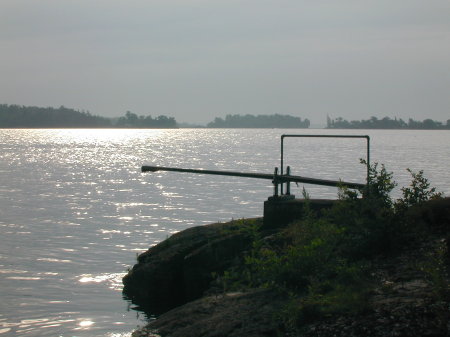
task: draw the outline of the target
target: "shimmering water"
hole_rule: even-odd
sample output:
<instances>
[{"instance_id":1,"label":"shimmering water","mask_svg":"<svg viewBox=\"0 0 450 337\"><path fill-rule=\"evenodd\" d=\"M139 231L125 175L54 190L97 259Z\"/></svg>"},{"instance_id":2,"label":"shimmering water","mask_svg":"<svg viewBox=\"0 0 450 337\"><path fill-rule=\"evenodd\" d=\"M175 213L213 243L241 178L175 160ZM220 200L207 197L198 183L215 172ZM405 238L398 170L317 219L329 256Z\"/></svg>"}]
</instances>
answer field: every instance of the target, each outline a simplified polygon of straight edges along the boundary
<instances>
[{"instance_id":1,"label":"shimmering water","mask_svg":"<svg viewBox=\"0 0 450 337\"><path fill-rule=\"evenodd\" d=\"M164 172L141 174L140 167L144 164L193 168L263 172L271 173L280 160L280 135L293 130L179 130L0 130L0 336L128 336L135 327L144 323L145 318L121 297L121 279L129 266L134 264L136 255L176 232L191 226L245 217L262 216L263 201L273 192L269 182L252 179ZM304 133L353 134L370 134L372 147L372 159L386 165L401 186L410 181L406 168L423 169L433 184L450 196L450 131L370 131L300 130ZM292 166L293 174L316 177L364 182L365 168L359 164L359 158L365 158L365 140L287 139L285 164ZM337 196L334 188L305 186L311 197L324 198ZM301 196L301 187L293 185L293 193Z\"/></svg>"}]
</instances>

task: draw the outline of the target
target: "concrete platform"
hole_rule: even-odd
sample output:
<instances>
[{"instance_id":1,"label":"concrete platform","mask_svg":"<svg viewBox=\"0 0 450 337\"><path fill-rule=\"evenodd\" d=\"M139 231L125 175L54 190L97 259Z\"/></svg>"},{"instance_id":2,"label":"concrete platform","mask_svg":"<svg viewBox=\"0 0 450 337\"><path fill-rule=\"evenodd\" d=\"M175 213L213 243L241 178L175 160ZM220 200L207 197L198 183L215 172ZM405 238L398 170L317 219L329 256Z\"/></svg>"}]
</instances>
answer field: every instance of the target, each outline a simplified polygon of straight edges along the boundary
<instances>
[{"instance_id":1,"label":"concrete platform","mask_svg":"<svg viewBox=\"0 0 450 337\"><path fill-rule=\"evenodd\" d=\"M297 199L293 196L279 196L275 197L271 197L266 201L264 203L264 212L263 229L273 229L282 227L296 220L301 219L304 214L304 206L306 202L309 202L310 208L314 211L319 211L323 209L331 208L338 200L330 199L311 199L307 200L303 199Z\"/></svg>"}]
</instances>

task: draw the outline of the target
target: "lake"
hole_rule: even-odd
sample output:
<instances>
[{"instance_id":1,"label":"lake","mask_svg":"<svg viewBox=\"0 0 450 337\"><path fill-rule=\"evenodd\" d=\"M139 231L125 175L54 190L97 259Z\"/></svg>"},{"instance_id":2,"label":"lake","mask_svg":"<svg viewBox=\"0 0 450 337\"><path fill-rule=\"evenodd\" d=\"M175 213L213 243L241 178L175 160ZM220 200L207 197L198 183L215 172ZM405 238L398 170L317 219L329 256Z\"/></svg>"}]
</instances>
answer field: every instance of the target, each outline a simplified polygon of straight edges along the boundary
<instances>
[{"instance_id":1,"label":"lake","mask_svg":"<svg viewBox=\"0 0 450 337\"><path fill-rule=\"evenodd\" d=\"M145 323L147 318L122 297L121 279L136 260L136 256L172 234L192 226L239 218L262 216L264 200L274 192L270 181L244 178L166 172L140 173L143 164L175 167L272 173L280 163L280 137L283 133L316 134L354 134L371 136L371 162L384 163L399 184L393 195L400 196L400 187L408 185L410 176L406 169L423 170L433 186L450 196L450 131L365 130L195 129L155 130L80 130L66 129L50 130L0 129L0 336L130 336L133 329ZM293 175L359 182L365 182L365 167L358 162L366 155L365 139L298 139L285 139L285 164L291 165ZM292 184L292 193L301 196L303 186L312 198L336 198L336 188Z\"/></svg>"}]
</instances>

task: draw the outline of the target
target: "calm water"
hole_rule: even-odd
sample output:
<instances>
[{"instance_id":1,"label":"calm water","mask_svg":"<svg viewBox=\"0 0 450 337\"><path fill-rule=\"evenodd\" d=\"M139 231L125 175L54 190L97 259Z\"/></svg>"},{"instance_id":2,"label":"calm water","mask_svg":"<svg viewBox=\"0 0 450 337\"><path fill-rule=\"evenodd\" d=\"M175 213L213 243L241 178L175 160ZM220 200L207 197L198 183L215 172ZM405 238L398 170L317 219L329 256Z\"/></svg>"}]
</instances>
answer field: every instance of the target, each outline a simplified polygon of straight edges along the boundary
<instances>
[{"instance_id":1,"label":"calm water","mask_svg":"<svg viewBox=\"0 0 450 337\"><path fill-rule=\"evenodd\" d=\"M193 168L264 172L271 173L280 160L280 135L293 130L0 130L0 336L130 336L132 330L145 322L144 316L138 312L121 296L121 279L128 268L134 264L136 255L176 232L191 226L245 217L262 216L263 201L273 192L269 182L251 179L163 172L142 174L139 167L144 164ZM373 160L385 164L400 185L406 185L410 180L405 168L422 169L433 184L450 196L450 131L354 131L300 130L304 133L355 134L370 134ZM365 157L365 140L287 139L285 163L292 166L292 174L364 182L365 170L358 160ZM304 186L313 198L336 197L336 189L311 186ZM293 185L294 194L301 195L301 187Z\"/></svg>"}]
</instances>

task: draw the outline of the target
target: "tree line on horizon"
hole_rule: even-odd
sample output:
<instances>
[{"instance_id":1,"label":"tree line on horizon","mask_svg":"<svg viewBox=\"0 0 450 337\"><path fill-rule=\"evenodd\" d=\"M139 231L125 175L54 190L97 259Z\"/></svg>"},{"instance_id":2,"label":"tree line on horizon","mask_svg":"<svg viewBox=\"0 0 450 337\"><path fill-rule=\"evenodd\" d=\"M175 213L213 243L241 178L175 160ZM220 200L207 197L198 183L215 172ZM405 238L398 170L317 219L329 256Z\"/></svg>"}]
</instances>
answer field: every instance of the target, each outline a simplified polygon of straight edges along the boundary
<instances>
[{"instance_id":1,"label":"tree line on horizon","mask_svg":"<svg viewBox=\"0 0 450 337\"><path fill-rule=\"evenodd\" d=\"M381 119L373 116L369 119L365 120L355 120L349 121L340 117L332 119L327 115L327 124L326 128L331 129L413 129L420 130L418 129L429 130L450 129L450 119L446 121L446 124L430 119L426 119L422 121L417 121L411 118L407 122L401 119L385 117Z\"/></svg>"},{"instance_id":2,"label":"tree line on horizon","mask_svg":"<svg viewBox=\"0 0 450 337\"><path fill-rule=\"evenodd\" d=\"M177 121L172 117L167 117L162 115L155 118L148 116L138 116L135 114L127 111L123 117L115 118L110 118L92 115L89 111L79 111L62 106L58 108L49 107L45 108L32 106L30 107L15 105L0 104L0 128L173 128L177 127Z\"/></svg>"},{"instance_id":3,"label":"tree line on horizon","mask_svg":"<svg viewBox=\"0 0 450 337\"><path fill-rule=\"evenodd\" d=\"M138 116L137 114L127 111L124 116L117 119L115 126L120 128L124 127L133 128L177 128L177 123L175 118L161 115L152 119L151 115L143 116Z\"/></svg>"},{"instance_id":4,"label":"tree line on horizon","mask_svg":"<svg viewBox=\"0 0 450 337\"><path fill-rule=\"evenodd\" d=\"M301 118L288 115L275 114L271 115L257 115L257 116L248 114L244 115L234 115L228 114L224 119L217 117L211 122L207 124L207 128L309 128L311 122L307 119L303 120Z\"/></svg>"},{"instance_id":5,"label":"tree line on horizon","mask_svg":"<svg viewBox=\"0 0 450 337\"><path fill-rule=\"evenodd\" d=\"M144 116L128 111L122 116L118 118L110 118L93 115L88 111L79 111L62 106L58 108L48 107L23 106L17 105L0 104L0 128L177 128L178 124L175 118L162 115L154 118L150 115ZM217 117L212 122L208 123L206 127L211 128L307 128L311 125L308 119L303 120L299 117L278 114L268 115L234 115L228 114L224 119Z\"/></svg>"},{"instance_id":6,"label":"tree line on horizon","mask_svg":"<svg viewBox=\"0 0 450 337\"><path fill-rule=\"evenodd\" d=\"M150 115L144 116L127 111L123 116L116 118L110 118L93 115L88 111L80 111L62 106L58 108L0 104L0 128L175 128L180 127L174 118L161 115L154 118ZM229 114L224 118L216 117L213 121L207 124L206 128L309 128L310 120L294 116L277 114L267 115L250 115ZM355 120L349 121L340 117L333 119L328 116L326 128L333 129L426 129L431 130L450 129L450 119L444 123L430 119L419 121L410 118L407 122L402 119L385 117L381 119L375 117L365 120Z\"/></svg>"},{"instance_id":7,"label":"tree line on horizon","mask_svg":"<svg viewBox=\"0 0 450 337\"><path fill-rule=\"evenodd\" d=\"M0 104L0 128L61 128L68 127L77 128L92 127L96 128L105 127L110 127L112 122L108 119L103 117L91 115L88 111L78 111L62 106L58 108L46 107L30 107L15 105Z\"/></svg>"}]
</instances>

